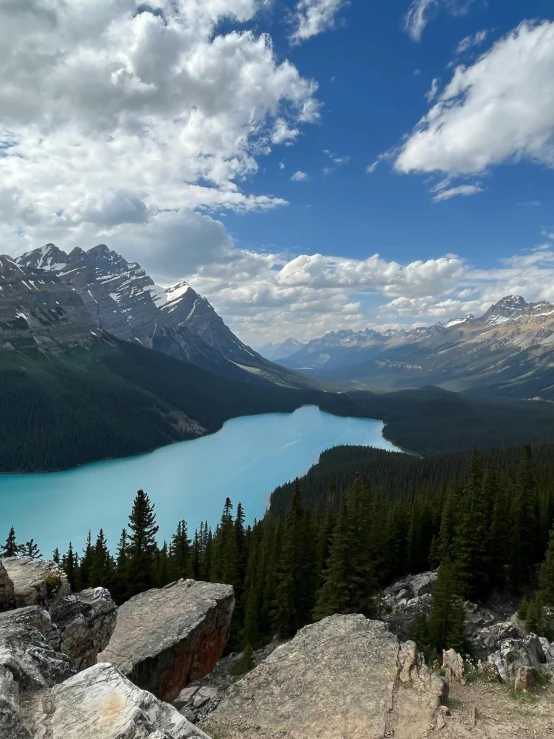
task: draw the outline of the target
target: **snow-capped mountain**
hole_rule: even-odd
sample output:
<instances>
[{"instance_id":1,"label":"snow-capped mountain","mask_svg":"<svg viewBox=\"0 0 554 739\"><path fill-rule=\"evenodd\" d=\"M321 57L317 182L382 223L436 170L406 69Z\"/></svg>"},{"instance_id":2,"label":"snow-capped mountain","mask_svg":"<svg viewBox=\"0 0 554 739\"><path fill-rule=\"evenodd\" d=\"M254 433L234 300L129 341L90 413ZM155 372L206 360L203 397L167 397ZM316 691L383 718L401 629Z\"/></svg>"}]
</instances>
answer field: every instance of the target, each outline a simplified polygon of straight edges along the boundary
<instances>
[{"instance_id":1,"label":"snow-capped mountain","mask_svg":"<svg viewBox=\"0 0 554 739\"><path fill-rule=\"evenodd\" d=\"M137 262L128 262L120 255L103 244L86 251L76 248L67 254L52 243L17 258L14 262L20 268L54 276L65 286L80 296L96 326L122 340L140 342L143 346L157 350L225 376L254 379L261 377L286 385L305 384L305 380L267 361L236 337L206 299L197 293L187 283L182 282L165 289L157 285Z\"/></svg>"},{"instance_id":2,"label":"snow-capped mountain","mask_svg":"<svg viewBox=\"0 0 554 739\"><path fill-rule=\"evenodd\" d=\"M11 351L29 348L38 348L44 351L58 352L62 346L75 347L89 346L100 338L101 334L76 292L64 285L55 275L31 268L24 268L5 255L0 255L0 350Z\"/></svg>"},{"instance_id":3,"label":"snow-capped mountain","mask_svg":"<svg viewBox=\"0 0 554 739\"><path fill-rule=\"evenodd\" d=\"M547 396L554 395L554 305L547 302L528 303L520 296L506 296L479 317L469 316L407 331L403 330L380 332L372 329L355 332L346 330L334 332L309 342L303 349L280 361L290 368L311 368L311 374L327 379L369 388L411 387L426 384L438 384L451 389L464 389L479 386L506 384L508 390L523 397Z\"/></svg>"}]
</instances>

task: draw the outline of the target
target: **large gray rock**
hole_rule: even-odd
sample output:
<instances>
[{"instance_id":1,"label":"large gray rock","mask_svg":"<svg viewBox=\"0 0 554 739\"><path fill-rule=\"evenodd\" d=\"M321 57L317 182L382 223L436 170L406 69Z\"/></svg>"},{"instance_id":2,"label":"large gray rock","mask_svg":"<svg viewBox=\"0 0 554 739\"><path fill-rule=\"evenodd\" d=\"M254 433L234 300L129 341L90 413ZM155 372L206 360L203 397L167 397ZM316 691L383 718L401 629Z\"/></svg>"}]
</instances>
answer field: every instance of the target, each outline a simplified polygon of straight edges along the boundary
<instances>
[{"instance_id":1,"label":"large gray rock","mask_svg":"<svg viewBox=\"0 0 554 739\"><path fill-rule=\"evenodd\" d=\"M15 607L15 599L13 583L9 577L7 572L0 561L0 612L11 609Z\"/></svg>"},{"instance_id":2,"label":"large gray rock","mask_svg":"<svg viewBox=\"0 0 554 739\"><path fill-rule=\"evenodd\" d=\"M74 669L70 658L53 650L44 637L38 630L30 626L22 624L13 624L9 625L0 625L0 666L10 671L17 682L21 691L31 691L51 687L73 675Z\"/></svg>"},{"instance_id":3,"label":"large gray rock","mask_svg":"<svg viewBox=\"0 0 554 739\"><path fill-rule=\"evenodd\" d=\"M98 662L111 662L137 685L153 693L161 699L170 701L176 698L184 687L213 670L227 643L234 602L232 586L186 580L182 580L160 589L154 589L136 596L120 607L115 630L107 649L98 656Z\"/></svg>"},{"instance_id":4,"label":"large gray rock","mask_svg":"<svg viewBox=\"0 0 554 739\"><path fill-rule=\"evenodd\" d=\"M65 572L53 561L22 556L22 557L3 558L1 562L14 586L15 605L17 608L26 606L39 605L48 609L57 599L72 592Z\"/></svg>"},{"instance_id":5,"label":"large gray rock","mask_svg":"<svg viewBox=\"0 0 554 739\"><path fill-rule=\"evenodd\" d=\"M37 737L41 730L52 739L192 739L210 739L206 734L192 725L171 706L158 700L151 694L136 687L115 668L108 664L97 664L54 688L44 703L45 712L38 725Z\"/></svg>"},{"instance_id":6,"label":"large gray rock","mask_svg":"<svg viewBox=\"0 0 554 739\"><path fill-rule=\"evenodd\" d=\"M89 667L96 663L98 653L107 647L115 628L117 616L117 608L108 590L99 587L82 591L77 594L67 595L57 600L51 607L51 615L60 633L60 651L69 656L79 670Z\"/></svg>"},{"instance_id":7,"label":"large gray rock","mask_svg":"<svg viewBox=\"0 0 554 739\"><path fill-rule=\"evenodd\" d=\"M38 630L45 638L51 648L55 651L60 651L61 637L59 630L52 622L50 614L46 610L39 606L27 606L29 607L20 608L0 614L0 627L11 625L24 625L32 627Z\"/></svg>"},{"instance_id":8,"label":"large gray rock","mask_svg":"<svg viewBox=\"0 0 554 739\"><path fill-rule=\"evenodd\" d=\"M333 616L301 630L292 641L276 649L265 661L230 688L220 705L208 718L203 728L221 739L334 739L344 737L351 739L381 739L388 737L407 739L426 736L436 725L439 707L448 690L443 679L430 673L421 659L413 642L401 644L382 622L366 620L362 615Z\"/></svg>"},{"instance_id":9,"label":"large gray rock","mask_svg":"<svg viewBox=\"0 0 554 739\"><path fill-rule=\"evenodd\" d=\"M21 711L19 687L10 670L0 666L0 739L31 739L31 735L21 722Z\"/></svg>"},{"instance_id":10,"label":"large gray rock","mask_svg":"<svg viewBox=\"0 0 554 739\"><path fill-rule=\"evenodd\" d=\"M502 643L499 650L488 657L488 662L495 667L501 679L506 682L510 681L515 679L522 669L531 668L537 670L547 662L547 657L544 651L540 638L533 634L521 639L508 639Z\"/></svg>"}]
</instances>

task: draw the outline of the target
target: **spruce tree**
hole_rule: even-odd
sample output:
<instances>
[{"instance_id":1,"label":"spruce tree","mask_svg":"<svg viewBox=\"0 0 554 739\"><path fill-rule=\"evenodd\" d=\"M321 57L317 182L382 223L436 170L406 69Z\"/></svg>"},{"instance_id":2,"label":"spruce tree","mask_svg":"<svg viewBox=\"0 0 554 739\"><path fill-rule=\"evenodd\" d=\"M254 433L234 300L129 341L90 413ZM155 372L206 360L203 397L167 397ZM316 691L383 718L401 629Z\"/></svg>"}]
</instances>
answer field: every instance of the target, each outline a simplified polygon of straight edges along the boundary
<instances>
[{"instance_id":1,"label":"spruce tree","mask_svg":"<svg viewBox=\"0 0 554 739\"><path fill-rule=\"evenodd\" d=\"M72 590L76 590L78 573L78 561L73 549L72 542L69 542L68 550L62 559L62 566L67 576L68 582Z\"/></svg>"},{"instance_id":2,"label":"spruce tree","mask_svg":"<svg viewBox=\"0 0 554 739\"><path fill-rule=\"evenodd\" d=\"M319 592L314 615L317 619L336 613L361 613L369 617L376 615L375 595L378 589L372 550L368 538L371 527L371 500L368 486L358 480L352 487L344 499L334 533L324 583Z\"/></svg>"},{"instance_id":3,"label":"spruce tree","mask_svg":"<svg viewBox=\"0 0 554 739\"><path fill-rule=\"evenodd\" d=\"M190 560L190 540L188 537L188 528L185 519L178 522L176 533L173 534L169 551L169 569L172 579L179 579L189 577L192 571L192 566Z\"/></svg>"},{"instance_id":4,"label":"spruce tree","mask_svg":"<svg viewBox=\"0 0 554 739\"><path fill-rule=\"evenodd\" d=\"M0 557L14 557L19 555L23 553L24 547L17 544L15 530L13 526L10 529L6 542L0 551Z\"/></svg>"},{"instance_id":5,"label":"spruce tree","mask_svg":"<svg viewBox=\"0 0 554 739\"><path fill-rule=\"evenodd\" d=\"M464 620L465 616L463 602L460 596L460 584L457 579L457 569L450 560L446 559L440 565L432 599L431 613L428 622L429 643L432 649L440 656L443 649L454 649L458 652L465 652L466 644L464 629Z\"/></svg>"},{"instance_id":6,"label":"spruce tree","mask_svg":"<svg viewBox=\"0 0 554 739\"><path fill-rule=\"evenodd\" d=\"M156 524L155 507L150 501L149 497L143 490L139 490L134 501L132 511L129 517L129 541L127 549L128 557L128 591L131 596L149 589L155 585L155 559L157 547L156 537L159 528Z\"/></svg>"},{"instance_id":7,"label":"spruce tree","mask_svg":"<svg viewBox=\"0 0 554 739\"><path fill-rule=\"evenodd\" d=\"M85 589L91 586L92 582L91 578L91 574L94 558L94 547L92 543L92 535L90 529L89 529L86 543L80 565L80 582L79 584L81 589Z\"/></svg>"},{"instance_id":8,"label":"spruce tree","mask_svg":"<svg viewBox=\"0 0 554 739\"><path fill-rule=\"evenodd\" d=\"M543 603L548 606L554 606L554 527L550 533L549 542L544 563L541 568L539 581L540 583L541 594Z\"/></svg>"},{"instance_id":9,"label":"spruce tree","mask_svg":"<svg viewBox=\"0 0 554 739\"><path fill-rule=\"evenodd\" d=\"M540 540L540 533L537 518L537 511L538 503L532 453L530 446L525 446L518 473L515 494L512 505L512 557L511 570L512 586L516 591L529 582L531 575L531 568L538 560L537 545Z\"/></svg>"},{"instance_id":10,"label":"spruce tree","mask_svg":"<svg viewBox=\"0 0 554 739\"><path fill-rule=\"evenodd\" d=\"M107 587L110 583L111 565L107 542L102 528L100 529L92 554L92 558L90 570L90 587ZM82 578L82 564L81 562L81 580Z\"/></svg>"},{"instance_id":11,"label":"spruce tree","mask_svg":"<svg viewBox=\"0 0 554 739\"><path fill-rule=\"evenodd\" d=\"M41 558L41 553L38 546L33 539L31 539L22 547L21 551L23 555L36 559Z\"/></svg>"},{"instance_id":12,"label":"spruce tree","mask_svg":"<svg viewBox=\"0 0 554 739\"><path fill-rule=\"evenodd\" d=\"M116 556L113 590L112 594L117 603L120 604L125 601L128 591L128 553L127 549L128 545L128 539L127 530L123 528L119 541Z\"/></svg>"}]
</instances>

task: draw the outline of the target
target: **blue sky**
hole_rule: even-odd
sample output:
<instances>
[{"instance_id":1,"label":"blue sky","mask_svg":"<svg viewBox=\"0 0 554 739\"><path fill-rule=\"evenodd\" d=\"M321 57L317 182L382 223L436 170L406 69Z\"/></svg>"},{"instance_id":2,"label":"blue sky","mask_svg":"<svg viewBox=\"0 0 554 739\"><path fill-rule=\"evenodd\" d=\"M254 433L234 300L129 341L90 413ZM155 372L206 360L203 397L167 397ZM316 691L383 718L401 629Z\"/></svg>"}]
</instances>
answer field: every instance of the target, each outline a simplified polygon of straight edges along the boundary
<instances>
[{"instance_id":1,"label":"blue sky","mask_svg":"<svg viewBox=\"0 0 554 739\"><path fill-rule=\"evenodd\" d=\"M554 223L553 206L554 127L554 13L545 0L392 0L382 4L359 0L138 0L76 0L68 5L59 0L0 1L0 238L5 252L17 254L51 241L66 249L104 242L140 263L163 285L184 278L207 296L239 335L257 346L293 335L305 339L337 328L426 324L481 310L505 294L519 292L529 300L554 299Z\"/></svg>"}]
</instances>

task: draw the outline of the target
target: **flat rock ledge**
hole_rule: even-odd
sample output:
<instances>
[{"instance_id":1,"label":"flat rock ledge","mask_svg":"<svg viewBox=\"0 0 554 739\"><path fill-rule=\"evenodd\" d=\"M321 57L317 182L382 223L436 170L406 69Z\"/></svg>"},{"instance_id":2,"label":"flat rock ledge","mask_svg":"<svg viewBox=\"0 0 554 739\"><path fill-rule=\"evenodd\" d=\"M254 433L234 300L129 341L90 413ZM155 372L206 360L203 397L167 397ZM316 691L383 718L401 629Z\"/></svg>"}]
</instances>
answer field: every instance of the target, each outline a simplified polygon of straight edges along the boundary
<instances>
[{"instance_id":1,"label":"flat rock ledge","mask_svg":"<svg viewBox=\"0 0 554 739\"><path fill-rule=\"evenodd\" d=\"M430 736L440 729L440 706L447 696L448 686L444 680L427 669L413 642L400 643L382 622L369 620L360 615L336 615L302 629L293 640L275 650L265 661L229 689L220 705L201 728L220 739L336 739L343 737L350 739L382 739L387 736L402 739Z\"/></svg>"},{"instance_id":2,"label":"flat rock ledge","mask_svg":"<svg viewBox=\"0 0 554 739\"><path fill-rule=\"evenodd\" d=\"M136 685L165 701L173 701L187 685L213 671L227 643L234 604L233 590L231 586L187 580L182 580L160 589L154 589L136 596L121 606L118 613L116 627L107 648L98 657L98 662L111 662Z\"/></svg>"}]
</instances>

